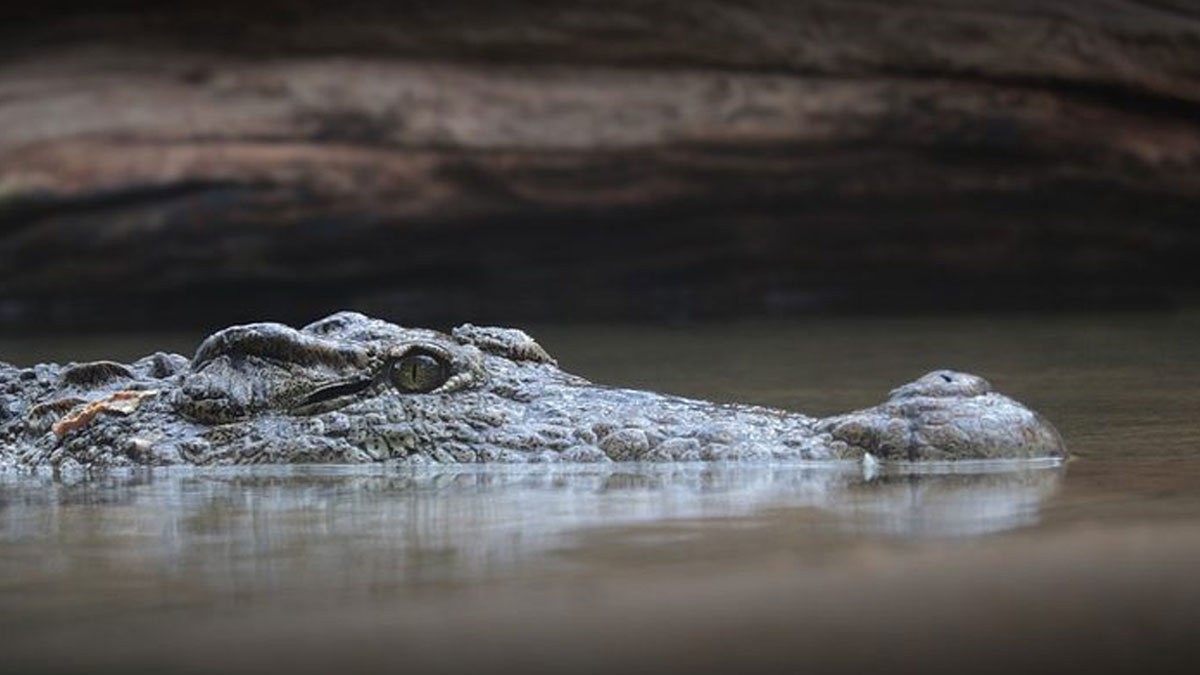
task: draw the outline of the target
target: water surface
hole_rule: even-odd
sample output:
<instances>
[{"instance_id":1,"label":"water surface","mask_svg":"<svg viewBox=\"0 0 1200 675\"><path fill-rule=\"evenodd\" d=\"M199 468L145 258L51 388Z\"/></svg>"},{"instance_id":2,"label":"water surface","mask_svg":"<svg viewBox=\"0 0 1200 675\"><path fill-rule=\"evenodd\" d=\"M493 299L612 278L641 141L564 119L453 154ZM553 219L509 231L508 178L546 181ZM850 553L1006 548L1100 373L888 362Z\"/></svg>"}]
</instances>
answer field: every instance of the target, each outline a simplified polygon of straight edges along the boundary
<instances>
[{"instance_id":1,"label":"water surface","mask_svg":"<svg viewBox=\"0 0 1200 675\"><path fill-rule=\"evenodd\" d=\"M940 366L977 372L1056 423L1075 457L1069 462L865 471L855 464L593 465L466 467L270 467L250 469L126 471L63 479L49 474L0 476L0 640L6 672L321 672L363 669L551 672L658 669L783 672L800 666L826 672L896 667L981 672L1162 669L1195 659L1200 616L1200 316L1131 314L1098 316L842 319L665 328L620 326L527 327L567 369L598 381L714 399L760 403L822 415L875 404L894 386ZM190 352L199 335L140 335L0 340L0 358L22 364L40 360L130 359L160 348Z\"/></svg>"}]
</instances>

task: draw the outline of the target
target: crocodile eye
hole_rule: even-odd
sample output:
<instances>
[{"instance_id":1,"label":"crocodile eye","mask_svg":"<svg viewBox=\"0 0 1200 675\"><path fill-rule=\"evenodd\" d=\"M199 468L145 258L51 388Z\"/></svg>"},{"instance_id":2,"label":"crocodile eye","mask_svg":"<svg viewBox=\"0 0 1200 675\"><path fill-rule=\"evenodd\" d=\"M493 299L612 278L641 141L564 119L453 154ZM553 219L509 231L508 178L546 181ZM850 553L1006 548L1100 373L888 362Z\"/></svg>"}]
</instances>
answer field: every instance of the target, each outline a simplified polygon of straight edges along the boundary
<instances>
[{"instance_id":1,"label":"crocodile eye","mask_svg":"<svg viewBox=\"0 0 1200 675\"><path fill-rule=\"evenodd\" d=\"M450 369L445 361L435 356L425 352L411 352L392 362L390 370L390 378L394 386L403 393L422 393L432 391L445 383L449 376Z\"/></svg>"}]
</instances>

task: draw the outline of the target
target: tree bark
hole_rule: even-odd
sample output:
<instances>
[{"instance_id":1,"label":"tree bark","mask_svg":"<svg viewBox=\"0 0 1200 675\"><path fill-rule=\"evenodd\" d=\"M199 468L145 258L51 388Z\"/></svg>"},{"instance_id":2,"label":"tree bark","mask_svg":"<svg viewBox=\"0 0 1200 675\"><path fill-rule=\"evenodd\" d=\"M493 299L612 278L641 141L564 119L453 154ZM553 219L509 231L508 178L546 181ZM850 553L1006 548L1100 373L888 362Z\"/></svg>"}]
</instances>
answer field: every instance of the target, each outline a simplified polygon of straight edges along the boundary
<instances>
[{"instance_id":1,"label":"tree bark","mask_svg":"<svg viewBox=\"0 0 1200 675\"><path fill-rule=\"evenodd\" d=\"M1184 2L965 2L712 2L439 3L402 7L380 3L211 3L146 11L131 7L60 16L34 9L8 23L0 78L0 323L206 324L263 316L299 320L344 304L422 321L788 313L816 308L1015 307L1165 303L1187 298L1200 280L1192 262L1200 251L1200 13Z\"/></svg>"}]
</instances>

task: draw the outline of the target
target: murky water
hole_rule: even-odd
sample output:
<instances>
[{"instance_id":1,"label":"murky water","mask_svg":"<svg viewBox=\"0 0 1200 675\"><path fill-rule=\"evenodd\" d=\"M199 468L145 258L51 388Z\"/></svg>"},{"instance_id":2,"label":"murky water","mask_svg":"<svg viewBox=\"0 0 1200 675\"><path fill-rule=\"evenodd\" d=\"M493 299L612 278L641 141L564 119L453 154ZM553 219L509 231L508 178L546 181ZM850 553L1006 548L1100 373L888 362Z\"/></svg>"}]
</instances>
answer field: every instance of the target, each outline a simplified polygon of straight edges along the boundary
<instances>
[{"instance_id":1,"label":"murky water","mask_svg":"<svg viewBox=\"0 0 1200 675\"><path fill-rule=\"evenodd\" d=\"M670 328L596 326L530 328L566 368L595 380L720 400L740 400L826 414L876 403L889 388L938 366L979 372L1056 423L1076 458L1066 464L992 465L869 473L848 465L584 465L423 469L280 467L240 470L122 472L63 482L48 476L0 477L0 672L130 672L400 670L561 672L568 670L858 671L872 668L1007 672L1073 668L1141 672L1196 662L1200 612L1200 316L1130 315L841 320ZM0 358L16 362L135 357L156 348L189 351L199 335L0 340Z\"/></svg>"}]
</instances>

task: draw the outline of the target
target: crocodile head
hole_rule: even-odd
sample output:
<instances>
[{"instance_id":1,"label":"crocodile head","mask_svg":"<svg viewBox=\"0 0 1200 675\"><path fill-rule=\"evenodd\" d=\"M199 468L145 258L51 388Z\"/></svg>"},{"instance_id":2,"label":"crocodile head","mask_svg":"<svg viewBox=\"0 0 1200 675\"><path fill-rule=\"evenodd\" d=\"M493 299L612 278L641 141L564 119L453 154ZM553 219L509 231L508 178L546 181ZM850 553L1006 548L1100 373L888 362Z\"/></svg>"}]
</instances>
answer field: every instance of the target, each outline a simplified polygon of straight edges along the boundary
<instances>
[{"instance_id":1,"label":"crocodile head","mask_svg":"<svg viewBox=\"0 0 1200 675\"><path fill-rule=\"evenodd\" d=\"M712 403L642 391L599 386L566 372L530 337L517 329L460 326L449 334L399 326L345 311L296 330L273 322L231 327L206 338L192 359L160 353L127 366L109 362L8 371L8 379L26 381L5 403L10 421L0 420L0 439L22 464L162 464L420 461L451 462L774 459L846 459L866 456L907 460L1061 456L1066 451L1052 427L1032 411L992 391L983 379L950 371L938 371L898 389L880 406L826 419L756 406Z\"/></svg>"}]
</instances>

